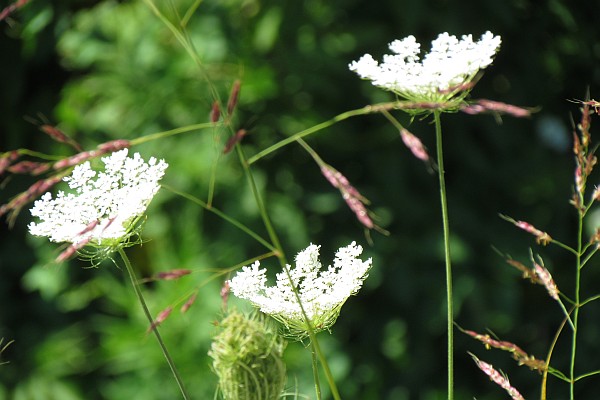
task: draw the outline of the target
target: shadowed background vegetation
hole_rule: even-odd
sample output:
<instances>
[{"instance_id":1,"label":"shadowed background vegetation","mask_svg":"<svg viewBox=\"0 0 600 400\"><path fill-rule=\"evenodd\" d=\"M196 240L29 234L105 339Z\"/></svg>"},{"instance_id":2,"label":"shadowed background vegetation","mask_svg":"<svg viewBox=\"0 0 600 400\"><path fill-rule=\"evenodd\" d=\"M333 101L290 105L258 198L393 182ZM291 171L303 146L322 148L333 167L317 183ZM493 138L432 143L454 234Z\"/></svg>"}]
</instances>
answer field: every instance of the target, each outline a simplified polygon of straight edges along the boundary
<instances>
[{"instance_id":1,"label":"shadowed background vegetation","mask_svg":"<svg viewBox=\"0 0 600 400\"><path fill-rule=\"evenodd\" d=\"M502 49L471 95L539 109L529 120L455 114L442 116L453 249L457 325L482 332L488 329L543 359L563 315L541 287L525 283L493 248L526 262L531 248L541 254L563 292L572 291L573 258L563 250L536 247L534 238L497 217L499 213L527 221L568 243L575 239L575 212L568 203L572 185L571 119L579 120L578 106L568 99L583 99L589 88L592 99L600 89L600 52L597 3L565 0L449 1L317 1L206 0L190 18L186 28L202 63L198 67L165 26L142 1L32 1L1 23L0 46L0 152L24 147L49 154L72 155L70 148L52 141L23 117L47 118L89 149L112 139L132 139L148 134L207 121L216 93L224 102L235 79L243 83L233 127L248 130L241 147L248 157L290 135L352 109L394 98L348 71L347 64L367 52L380 59L390 41L413 34L424 47L441 32L479 36L487 30L502 36ZM362 228L337 191L328 184L309 155L298 144L289 145L253 164L252 169L289 260L310 243L320 244L323 264L330 263L336 249L356 239L375 262L364 289L346 304L331 334L319 335L344 399L443 399L445 395L445 296L441 226L436 175L404 147L396 129L378 114L346 120L305 138L324 160L340 171L370 200L379 224L391 233L387 237L373 231L370 246ZM29 215L25 209L12 227L0 226L0 337L15 341L1 356L0 399L175 399L179 395L153 337L146 335L147 324L122 271L109 261L94 269L82 261L54 264L58 246L26 234ZM128 251L141 277L171 268L189 268L195 272L179 281L149 283L144 290L155 313L199 287L198 301L186 315L172 315L160 328L193 399L211 399L216 385L207 352L221 306L220 289L223 278L213 274L266 252L258 242L197 205L163 188L151 204L143 234L147 242ZM216 179L213 205L266 237L256 204L235 153L221 155L228 130L204 129L144 144L132 150L167 160L166 185L206 200L212 173ZM456 337L456 398L501 399L507 396L475 368L468 351L504 370L527 399L539 397L540 376L459 333ZM299 343L287 347L290 391L314 397L308 353ZM598 369L598 309L588 308L582 321L580 371ZM436 147L430 119L412 121L398 112L397 117L432 150ZM0 205L35 182L30 176L3 176ZM600 291L600 268L594 260L583 278L588 295ZM177 0L159 6L171 22L184 13L193 1ZM559 341L555 357L557 367L567 368L569 342ZM597 393L598 377L581 382L582 399ZM549 385L558 399L567 397L567 386L551 377ZM277 270L275 258L262 263Z\"/></svg>"}]
</instances>

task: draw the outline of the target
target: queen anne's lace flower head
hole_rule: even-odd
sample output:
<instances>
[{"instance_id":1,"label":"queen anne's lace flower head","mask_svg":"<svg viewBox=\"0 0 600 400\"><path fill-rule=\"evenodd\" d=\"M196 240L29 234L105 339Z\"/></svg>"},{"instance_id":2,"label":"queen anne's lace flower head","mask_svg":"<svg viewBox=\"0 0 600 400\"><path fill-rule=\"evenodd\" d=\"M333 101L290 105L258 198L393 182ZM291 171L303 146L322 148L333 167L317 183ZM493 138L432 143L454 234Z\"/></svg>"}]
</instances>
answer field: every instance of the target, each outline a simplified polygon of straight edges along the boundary
<instances>
[{"instance_id":1,"label":"queen anne's lace flower head","mask_svg":"<svg viewBox=\"0 0 600 400\"><path fill-rule=\"evenodd\" d=\"M395 40L388 46L394 55L383 55L383 61L379 64L371 55L366 54L357 61L352 62L348 67L362 78L371 80L374 85L393 92L404 99L417 102L444 102L457 99L462 100L468 92L469 85L479 70L483 69L491 64L501 42L500 36L495 36L489 31L483 35L479 41L474 42L471 35L465 35L459 40L453 35L442 33L432 42L431 51L420 60L420 45L412 35L400 40Z\"/></svg>"},{"instance_id":2,"label":"queen anne's lace flower head","mask_svg":"<svg viewBox=\"0 0 600 400\"><path fill-rule=\"evenodd\" d=\"M31 222L28 227L31 234L48 237L52 242L67 242L76 245L80 243L110 247L117 244L128 237L136 221L145 211L149 203L160 187L159 181L168 165L164 160L158 160L153 157L146 163L137 152L128 158L128 149L124 149L102 158L105 168L103 172L98 172L92 169L89 161L75 167L71 175L64 178L74 193L59 192L54 199L50 193L46 193L36 202L31 210L32 216L39 218L40 222Z\"/></svg>"},{"instance_id":3,"label":"queen anne's lace flower head","mask_svg":"<svg viewBox=\"0 0 600 400\"><path fill-rule=\"evenodd\" d=\"M353 242L349 246L341 248L337 251L333 265L324 270L319 260L319 246L312 244L296 256L296 264L294 268L288 267L293 286L285 271L276 274L276 286L267 286L266 269L261 269L258 261L251 266L244 266L229 283L231 290L236 296L249 301L263 312L270 315L284 324L292 336L301 339L307 336L308 328L293 288L297 289L300 300L314 330L319 331L330 328L335 322L342 306L350 295L356 294L366 278L372 263L371 259L364 261L358 258L362 252L362 247Z\"/></svg>"}]
</instances>

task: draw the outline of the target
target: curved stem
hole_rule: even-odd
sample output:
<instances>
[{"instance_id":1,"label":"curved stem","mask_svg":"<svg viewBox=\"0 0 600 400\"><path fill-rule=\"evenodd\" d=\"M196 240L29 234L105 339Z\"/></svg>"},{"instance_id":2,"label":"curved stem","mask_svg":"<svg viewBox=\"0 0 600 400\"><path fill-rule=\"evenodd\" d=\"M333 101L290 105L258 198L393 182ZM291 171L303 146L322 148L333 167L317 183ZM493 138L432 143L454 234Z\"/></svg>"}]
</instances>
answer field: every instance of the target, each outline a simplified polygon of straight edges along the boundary
<instances>
[{"instance_id":1,"label":"curved stem","mask_svg":"<svg viewBox=\"0 0 600 400\"><path fill-rule=\"evenodd\" d=\"M451 264L449 223L447 205L443 157L442 134L440 116L440 111L436 110L433 111L436 133L436 143L439 185L440 189L440 203L442 211L443 230L446 279L447 309L447 377L448 400L453 400L454 396L454 386L453 325L453 306L452 283L452 273Z\"/></svg>"},{"instance_id":2,"label":"curved stem","mask_svg":"<svg viewBox=\"0 0 600 400\"><path fill-rule=\"evenodd\" d=\"M209 212L213 213L231 224L247 234L268 249L277 254L280 249L276 249L276 248L245 225L221 211L213 206L209 206L207 203L192 195L178 190L170 186L163 183L160 187L167 189L173 193L193 202L199 205Z\"/></svg>"},{"instance_id":3,"label":"curved stem","mask_svg":"<svg viewBox=\"0 0 600 400\"><path fill-rule=\"evenodd\" d=\"M153 318L149 311L142 293L138 285L133 268L127 256L122 248L118 248L118 252L122 259L126 267L132 286L145 315L151 326L153 322ZM152 329L157 339L160 347L163 353L177 383L182 395L185 400L190 399L184 387L182 380L166 347L158 330L158 326Z\"/></svg>"}]
</instances>

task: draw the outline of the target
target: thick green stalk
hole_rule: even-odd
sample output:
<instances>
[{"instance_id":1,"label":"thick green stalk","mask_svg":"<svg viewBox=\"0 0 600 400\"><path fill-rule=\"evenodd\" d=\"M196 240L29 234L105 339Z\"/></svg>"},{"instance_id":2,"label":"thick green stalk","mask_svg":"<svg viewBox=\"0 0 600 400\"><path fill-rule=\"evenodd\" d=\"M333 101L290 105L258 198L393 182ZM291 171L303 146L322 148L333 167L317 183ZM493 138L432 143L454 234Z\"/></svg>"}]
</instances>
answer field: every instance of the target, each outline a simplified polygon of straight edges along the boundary
<instances>
[{"instance_id":1,"label":"thick green stalk","mask_svg":"<svg viewBox=\"0 0 600 400\"><path fill-rule=\"evenodd\" d=\"M132 285L139 302L150 325L151 326L153 322L153 318L149 311L142 293L138 285L133 268L127 256L122 248L119 248L118 251L125 265ZM184 387L183 382L167 349L158 330L158 326L152 329L157 339L160 347L172 372L183 397L186 400L190 399Z\"/></svg>"},{"instance_id":2,"label":"thick green stalk","mask_svg":"<svg viewBox=\"0 0 600 400\"><path fill-rule=\"evenodd\" d=\"M433 112L435 123L438 173L440 192L440 201L442 212L444 247L446 278L447 310L447 380L448 400L453 400L454 396L454 365L453 332L454 325L453 316L452 272L451 265L450 242L449 221L448 216L446 190L444 172L442 137L442 133L440 117L440 111L436 110Z\"/></svg>"}]
</instances>

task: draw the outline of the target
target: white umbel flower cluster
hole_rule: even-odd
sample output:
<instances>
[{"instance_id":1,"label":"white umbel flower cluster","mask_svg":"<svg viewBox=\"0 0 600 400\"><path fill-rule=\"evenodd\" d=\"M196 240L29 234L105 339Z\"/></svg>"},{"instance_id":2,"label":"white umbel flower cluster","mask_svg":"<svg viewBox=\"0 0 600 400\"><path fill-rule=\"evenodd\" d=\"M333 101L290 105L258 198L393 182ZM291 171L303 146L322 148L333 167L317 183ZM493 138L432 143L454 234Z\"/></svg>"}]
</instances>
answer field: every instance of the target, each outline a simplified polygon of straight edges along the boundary
<instances>
[{"instance_id":1,"label":"white umbel flower cluster","mask_svg":"<svg viewBox=\"0 0 600 400\"><path fill-rule=\"evenodd\" d=\"M35 202L31 212L32 216L39 218L41 222L31 222L28 227L32 235L48 237L53 242L86 243L101 245L112 245L127 237L136 219L143 214L149 203L160 187L159 183L168 165L164 160L158 160L153 157L146 163L137 152L128 158L128 149L124 149L102 158L105 168L103 172L92 171L90 163L86 162L75 167L71 175L63 178L76 193L66 193L60 190L55 198L48 192Z\"/></svg>"},{"instance_id":2,"label":"white umbel flower cluster","mask_svg":"<svg viewBox=\"0 0 600 400\"><path fill-rule=\"evenodd\" d=\"M296 256L296 264L294 268L288 267L293 286L285 271L276 274L276 286L267 286L266 269L261 269L258 261L251 266L244 266L229 283L231 291L238 297L249 301L263 312L270 315L281 322L288 328L290 336L301 339L307 336L308 329L293 288L297 289L300 300L314 330L319 331L330 328L338 317L341 307L349 296L357 293L367 276L372 264L372 258L364 261L358 258L362 252L362 247L353 242L349 246L341 248L336 252L333 266L328 266L326 270L321 270L322 265L319 260L319 246L312 244Z\"/></svg>"},{"instance_id":3,"label":"white umbel flower cluster","mask_svg":"<svg viewBox=\"0 0 600 400\"><path fill-rule=\"evenodd\" d=\"M490 65L501 44L501 38L487 31L478 42L473 41L472 35L465 35L459 40L453 35L442 33L432 42L431 51L420 60L420 45L412 35L400 40L395 40L389 46L390 50L396 54L383 56L383 62L378 63L370 54L366 54L357 61L352 62L349 66L350 70L356 72L361 78L371 80L374 85L393 92L405 99L418 102L444 102L450 100L459 93L468 93L466 87L473 79L479 70L483 69Z\"/></svg>"}]
</instances>

